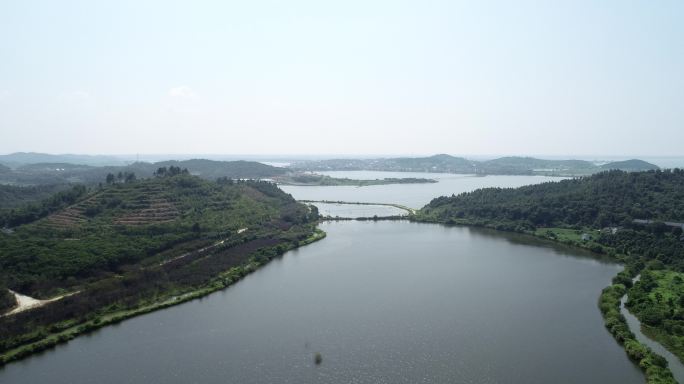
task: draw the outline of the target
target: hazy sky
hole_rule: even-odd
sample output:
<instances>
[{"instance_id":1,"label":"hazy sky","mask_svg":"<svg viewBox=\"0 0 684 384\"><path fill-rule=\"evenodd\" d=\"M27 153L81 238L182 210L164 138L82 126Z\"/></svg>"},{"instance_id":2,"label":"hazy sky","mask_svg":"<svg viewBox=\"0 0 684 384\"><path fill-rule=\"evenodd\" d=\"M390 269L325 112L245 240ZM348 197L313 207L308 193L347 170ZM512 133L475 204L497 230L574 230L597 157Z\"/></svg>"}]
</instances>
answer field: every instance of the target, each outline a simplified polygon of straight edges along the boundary
<instances>
[{"instance_id":1,"label":"hazy sky","mask_svg":"<svg viewBox=\"0 0 684 384\"><path fill-rule=\"evenodd\" d=\"M227 154L301 153L310 154L477 154L622 155L655 154L684 155L684 0L460 1L299 1L57 1L5 0L0 3L0 152L37 151L56 153L204 153Z\"/></svg>"}]
</instances>

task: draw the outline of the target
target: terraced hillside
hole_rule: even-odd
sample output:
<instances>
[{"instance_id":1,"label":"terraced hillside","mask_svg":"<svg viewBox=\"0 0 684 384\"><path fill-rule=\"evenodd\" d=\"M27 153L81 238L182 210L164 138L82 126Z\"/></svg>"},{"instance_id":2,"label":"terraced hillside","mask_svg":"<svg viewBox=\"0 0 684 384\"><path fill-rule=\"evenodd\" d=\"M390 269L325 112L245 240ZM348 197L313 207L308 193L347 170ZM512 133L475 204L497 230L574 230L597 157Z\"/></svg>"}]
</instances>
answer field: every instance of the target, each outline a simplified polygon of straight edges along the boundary
<instances>
[{"instance_id":1,"label":"terraced hillside","mask_svg":"<svg viewBox=\"0 0 684 384\"><path fill-rule=\"evenodd\" d=\"M284 231L293 225L310 221L308 210L271 183L251 181L237 182L209 182L193 176L182 175L174 177L157 178L109 186L86 193L78 201L39 220L13 228L13 233L0 233L0 283L22 293L43 296L51 295L62 289L70 289L96 278L119 273L124 266L143 262L150 258L174 257L174 251L190 244L199 248L217 239L228 237L242 228L250 228L250 232Z\"/></svg>"},{"instance_id":2,"label":"terraced hillside","mask_svg":"<svg viewBox=\"0 0 684 384\"><path fill-rule=\"evenodd\" d=\"M83 224L90 218L102 213L107 208L121 207L120 212L112 214L113 224L134 225L144 225L171 222L179 218L179 212L175 204L165 197L162 185L158 183L154 184L146 183L138 183L125 188L110 188L94 193L87 198L65 209L50 215L41 225L51 229L65 229Z\"/></svg>"},{"instance_id":3,"label":"terraced hillside","mask_svg":"<svg viewBox=\"0 0 684 384\"><path fill-rule=\"evenodd\" d=\"M226 178L215 182L184 174L114 184L91 190L81 187L59 194L27 211L40 214L21 214L22 220L35 217L31 222L0 232L0 341L0 365L68 340L78 334L127 317L175 304L227 286L285 251L322 237L316 229L317 211L299 203L271 183L259 181L232 181ZM6 314L15 302L7 289L42 300L47 304L16 313Z\"/></svg>"}]
</instances>

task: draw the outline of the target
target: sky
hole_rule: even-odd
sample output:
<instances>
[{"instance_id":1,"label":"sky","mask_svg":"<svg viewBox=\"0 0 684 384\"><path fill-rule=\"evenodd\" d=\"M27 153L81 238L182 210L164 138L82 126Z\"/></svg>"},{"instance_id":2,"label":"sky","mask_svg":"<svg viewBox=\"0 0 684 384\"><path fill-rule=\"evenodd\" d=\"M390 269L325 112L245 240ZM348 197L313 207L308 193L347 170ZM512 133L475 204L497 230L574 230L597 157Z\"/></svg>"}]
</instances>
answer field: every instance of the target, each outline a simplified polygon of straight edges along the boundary
<instances>
[{"instance_id":1,"label":"sky","mask_svg":"<svg viewBox=\"0 0 684 384\"><path fill-rule=\"evenodd\" d=\"M4 0L0 2L0 154L21 151L94 154L170 153L255 154L338 154L571 155L684 155L684 2L680 0L436 1L369 0L207 1L68 1Z\"/></svg>"}]
</instances>

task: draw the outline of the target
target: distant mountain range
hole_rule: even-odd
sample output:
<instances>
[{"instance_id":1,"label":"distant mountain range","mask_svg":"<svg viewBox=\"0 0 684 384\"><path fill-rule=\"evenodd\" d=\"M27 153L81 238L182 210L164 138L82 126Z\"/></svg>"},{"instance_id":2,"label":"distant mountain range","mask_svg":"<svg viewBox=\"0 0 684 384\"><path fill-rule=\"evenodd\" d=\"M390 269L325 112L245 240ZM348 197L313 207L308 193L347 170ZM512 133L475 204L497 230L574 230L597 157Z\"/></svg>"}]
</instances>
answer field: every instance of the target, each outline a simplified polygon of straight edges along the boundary
<instances>
[{"instance_id":1,"label":"distant mountain range","mask_svg":"<svg viewBox=\"0 0 684 384\"><path fill-rule=\"evenodd\" d=\"M314 160L294 162L287 168L276 167L253 161L220 161L201 159L124 163L124 159L113 156L89 155L56 155L40 153L16 153L7 155L0 155L0 184L31 185L39 185L73 183L82 183L89 184L102 182L108 173L135 173L137 177L151 177L157 168L173 166L187 168L189 172L206 179L216 179L220 177L237 178L271 178L283 175L289 172L314 171L364 170L383 171L451 173L471 174L580 176L615 169L626 171L643 171L660 169L656 165L636 159L599 164L583 160L550 160L527 157L504 157L483 161L474 160L442 154L426 157L400 157L394 158Z\"/></svg>"},{"instance_id":2,"label":"distant mountain range","mask_svg":"<svg viewBox=\"0 0 684 384\"><path fill-rule=\"evenodd\" d=\"M72 183L97 184L105 181L107 174L134 173L139 178L152 177L158 168L174 166L187 169L192 174L210 180L214 180L221 177L236 179L256 179L269 178L285 174L289 170L251 161L217 161L201 159L179 161L172 160L153 163L141 162L120 166L99 166L65 163L40 163L20 165L13 169L0 165L0 184L25 185L42 185Z\"/></svg>"},{"instance_id":3,"label":"distant mountain range","mask_svg":"<svg viewBox=\"0 0 684 384\"><path fill-rule=\"evenodd\" d=\"M645 161L636 159L600 164L582 160L550 160L527 157L505 157L483 161L479 161L442 154L426 157L414 157L363 159L338 159L295 162L289 167L296 170L315 171L363 170L382 171L454 173L476 174L523 175L541 175L574 176L587 175L607 170L616 169L626 171L637 171L656 170L660 167Z\"/></svg>"},{"instance_id":4,"label":"distant mountain range","mask_svg":"<svg viewBox=\"0 0 684 384\"><path fill-rule=\"evenodd\" d=\"M51 154L31 152L18 152L5 155L0 155L0 163L10 167L15 167L26 164L47 163L64 163L97 166L103 166L126 165L124 159L113 156L101 155L56 154Z\"/></svg>"}]
</instances>

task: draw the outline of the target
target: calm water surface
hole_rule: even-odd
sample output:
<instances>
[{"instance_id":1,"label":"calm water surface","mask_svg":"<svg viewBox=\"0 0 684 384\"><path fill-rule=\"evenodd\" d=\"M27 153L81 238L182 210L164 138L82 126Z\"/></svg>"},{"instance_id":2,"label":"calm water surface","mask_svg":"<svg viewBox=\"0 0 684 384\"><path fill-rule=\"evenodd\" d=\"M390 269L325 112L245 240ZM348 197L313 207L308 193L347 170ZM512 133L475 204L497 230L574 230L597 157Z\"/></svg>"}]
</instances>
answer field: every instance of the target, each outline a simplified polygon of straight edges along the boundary
<instances>
[{"instance_id":1,"label":"calm water surface","mask_svg":"<svg viewBox=\"0 0 684 384\"><path fill-rule=\"evenodd\" d=\"M333 172L319 172L333 177L361 179L406 178L412 177L436 179L439 183L413 184L399 184L358 187L354 186L280 186L283 190L292 194L296 199L317 200L393 203L405 205L412 208L421 208L437 196L457 194L487 187L497 187L512 188L520 186L545 182L562 180L564 178L541 176L482 176L436 173L385 172L367 171L335 171Z\"/></svg>"},{"instance_id":2,"label":"calm water surface","mask_svg":"<svg viewBox=\"0 0 684 384\"><path fill-rule=\"evenodd\" d=\"M360 205L348 204L326 203L313 203L318 209L320 215L336 217L336 216L348 218L363 217L371 217L376 216L380 217L385 216L399 216L409 214L406 210L390 206L374 205Z\"/></svg>"},{"instance_id":3,"label":"calm water surface","mask_svg":"<svg viewBox=\"0 0 684 384\"><path fill-rule=\"evenodd\" d=\"M391 383L643 383L643 376L604 328L596 303L599 291L608 284L620 267L593 259L576 251L556 247L532 239L478 230L401 222L346 222L322 224L328 235L327 239L288 253L228 289L199 300L139 317L76 339L53 350L9 365L0 371L0 383ZM322 365L315 366L312 358L317 351L323 355Z\"/></svg>"},{"instance_id":4,"label":"calm water surface","mask_svg":"<svg viewBox=\"0 0 684 384\"><path fill-rule=\"evenodd\" d=\"M283 256L231 287L208 297L112 325L51 350L0 369L0 383L336 383L643 383L643 376L605 329L597 305L597 296L621 267L594 259L576 250L555 247L535 239L488 231L403 222L340 222L322 224L329 237ZM418 174L439 179L437 184L354 187L283 187L298 199L391 202L419 208L440 194L458 193L486 186L510 187L558 179L545 177ZM415 177L405 173L367 172L330 172L331 176L361 178ZM321 352L324 363L314 366L314 353Z\"/></svg>"}]
</instances>

